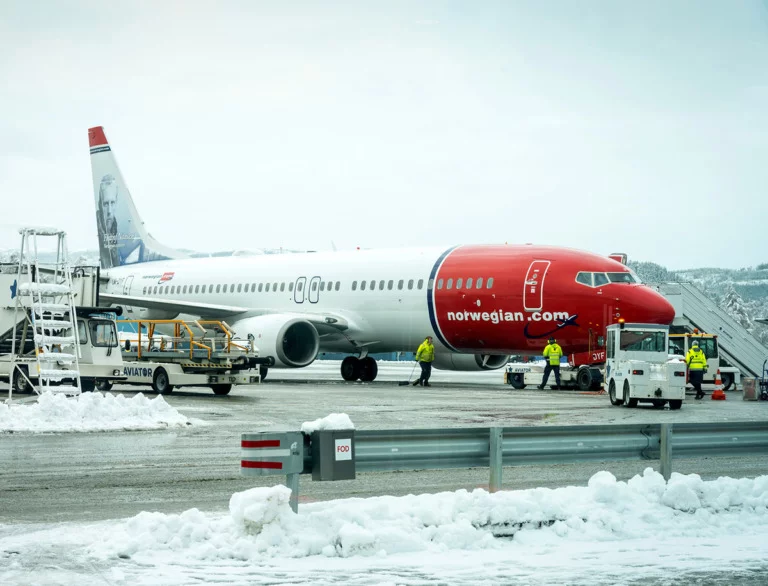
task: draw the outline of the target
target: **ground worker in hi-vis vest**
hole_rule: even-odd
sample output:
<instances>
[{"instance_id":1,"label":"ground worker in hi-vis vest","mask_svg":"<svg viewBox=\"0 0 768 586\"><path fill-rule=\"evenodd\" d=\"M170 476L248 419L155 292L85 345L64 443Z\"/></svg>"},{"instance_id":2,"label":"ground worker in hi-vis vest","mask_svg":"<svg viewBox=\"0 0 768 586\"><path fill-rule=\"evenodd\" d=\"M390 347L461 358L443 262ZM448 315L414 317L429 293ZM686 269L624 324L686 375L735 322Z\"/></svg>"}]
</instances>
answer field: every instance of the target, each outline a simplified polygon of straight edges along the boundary
<instances>
[{"instance_id":1,"label":"ground worker in hi-vis vest","mask_svg":"<svg viewBox=\"0 0 768 586\"><path fill-rule=\"evenodd\" d=\"M544 348L543 355L547 361L542 382L538 387L540 389L544 389L551 371L554 370L556 383L555 389L559 389L561 384L560 373L560 361L563 354L562 348L556 342L555 338L553 337L548 340L548 345Z\"/></svg>"},{"instance_id":2,"label":"ground worker in hi-vis vest","mask_svg":"<svg viewBox=\"0 0 768 586\"><path fill-rule=\"evenodd\" d=\"M698 342L694 341L686 357L686 361L689 371L689 380L696 391L695 400L701 400L705 395L701 387L703 380L703 376L707 369L707 364L706 357L699 347Z\"/></svg>"},{"instance_id":3,"label":"ground worker in hi-vis vest","mask_svg":"<svg viewBox=\"0 0 768 586\"><path fill-rule=\"evenodd\" d=\"M413 383L414 386L421 385L427 387L432 386L428 383L431 374L432 364L434 360L434 348L432 336L427 336L424 342L419 346L415 358L421 367L421 373L420 378Z\"/></svg>"}]
</instances>

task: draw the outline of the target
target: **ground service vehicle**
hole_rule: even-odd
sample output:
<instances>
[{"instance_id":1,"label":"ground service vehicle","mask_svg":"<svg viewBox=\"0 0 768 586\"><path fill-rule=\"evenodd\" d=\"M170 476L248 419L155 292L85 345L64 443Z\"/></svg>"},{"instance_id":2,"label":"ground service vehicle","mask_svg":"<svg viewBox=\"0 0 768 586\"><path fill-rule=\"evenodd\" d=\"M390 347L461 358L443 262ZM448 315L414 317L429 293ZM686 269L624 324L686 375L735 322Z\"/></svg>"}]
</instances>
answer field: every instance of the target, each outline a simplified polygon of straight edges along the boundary
<instances>
[{"instance_id":1,"label":"ground service vehicle","mask_svg":"<svg viewBox=\"0 0 768 586\"><path fill-rule=\"evenodd\" d=\"M686 368L684 361L676 358L670 359L668 352L669 340L668 327L654 324L629 324L619 323L607 327L607 358L605 368L605 386L612 404L635 408L640 400L650 402L656 407L663 407L667 402L672 410L680 409L685 396Z\"/></svg>"},{"instance_id":2,"label":"ground service vehicle","mask_svg":"<svg viewBox=\"0 0 768 586\"><path fill-rule=\"evenodd\" d=\"M229 393L233 385L260 383L259 367L266 359L259 359L257 350L247 341L235 341L231 330L223 322L210 320L126 320L122 323L134 324L138 330L135 338L126 340L122 351L124 384L149 385L157 392L163 394L171 393L175 387L209 386L216 395L225 395ZM113 386L107 381L100 381L98 389L108 390Z\"/></svg>"},{"instance_id":3,"label":"ground service vehicle","mask_svg":"<svg viewBox=\"0 0 768 586\"><path fill-rule=\"evenodd\" d=\"M741 374L739 368L723 365L720 355L717 335L700 333L696 328L692 333L684 333L676 334L672 332L669 336L669 355L677 355L685 359L692 343L696 341L707 359L707 370L704 376L703 384L714 384L714 377L718 370L720 371L723 389L727 390L735 384L739 384Z\"/></svg>"}]
</instances>

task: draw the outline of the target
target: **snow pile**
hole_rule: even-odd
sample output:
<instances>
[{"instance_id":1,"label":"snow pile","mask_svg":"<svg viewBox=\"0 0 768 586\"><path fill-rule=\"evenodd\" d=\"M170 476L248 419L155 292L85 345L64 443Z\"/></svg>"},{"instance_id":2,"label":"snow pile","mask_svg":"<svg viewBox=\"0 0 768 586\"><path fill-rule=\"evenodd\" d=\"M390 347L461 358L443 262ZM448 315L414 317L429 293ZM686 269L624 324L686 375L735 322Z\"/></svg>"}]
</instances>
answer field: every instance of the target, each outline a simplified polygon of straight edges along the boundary
<instances>
[{"instance_id":1,"label":"snow pile","mask_svg":"<svg viewBox=\"0 0 768 586\"><path fill-rule=\"evenodd\" d=\"M300 431L306 434L310 434L315 431L320 430L348 430L355 429L355 427L348 415L344 414L333 413L325 417L317 419L311 422L304 422L301 426Z\"/></svg>"},{"instance_id":2,"label":"snow pile","mask_svg":"<svg viewBox=\"0 0 768 586\"><path fill-rule=\"evenodd\" d=\"M0 432L18 431L39 432L85 432L123 430L144 430L186 426L191 424L190 420L168 404L160 394L153 400L140 393L128 398L120 394L115 395L97 392L85 393L72 397L45 392L38 399L37 403L28 405L14 404L0 404Z\"/></svg>"},{"instance_id":3,"label":"snow pile","mask_svg":"<svg viewBox=\"0 0 768 586\"><path fill-rule=\"evenodd\" d=\"M231 496L229 516L212 517L193 508L177 516L144 512L120 524L87 549L92 557L129 557L142 564L173 554L175 558L218 563L222 561L257 561L275 557L300 558L318 555L333 558L392 555L406 553L433 554L456 550L495 550L513 546L557 548L589 542L617 542L638 539L660 543L676 543L685 538L727 540L729 536L765 536L768 531L768 476L737 480L726 478L705 482L697 475L673 475L668 483L650 468L627 482L618 482L610 472L599 472L590 479L588 486L489 493L482 489L401 497L386 496L364 499L350 499L301 505L297 515L289 507L290 490L282 486L256 488Z\"/></svg>"}]
</instances>

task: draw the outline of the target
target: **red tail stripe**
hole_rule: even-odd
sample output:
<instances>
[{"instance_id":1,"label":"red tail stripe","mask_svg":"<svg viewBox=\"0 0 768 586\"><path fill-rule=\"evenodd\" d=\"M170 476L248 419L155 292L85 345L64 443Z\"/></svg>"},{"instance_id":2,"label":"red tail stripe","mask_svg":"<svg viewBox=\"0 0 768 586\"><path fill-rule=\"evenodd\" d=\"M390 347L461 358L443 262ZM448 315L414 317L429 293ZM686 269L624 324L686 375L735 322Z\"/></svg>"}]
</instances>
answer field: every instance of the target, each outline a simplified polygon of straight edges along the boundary
<instances>
[{"instance_id":1,"label":"red tail stripe","mask_svg":"<svg viewBox=\"0 0 768 586\"><path fill-rule=\"evenodd\" d=\"M99 126L100 127L93 127L88 130L89 142L89 147L99 146L108 144L104 132L103 127Z\"/></svg>"},{"instance_id":2,"label":"red tail stripe","mask_svg":"<svg viewBox=\"0 0 768 586\"><path fill-rule=\"evenodd\" d=\"M278 469L278 470L283 468L282 462L253 461L241 461L241 467L244 468L272 469Z\"/></svg>"},{"instance_id":3,"label":"red tail stripe","mask_svg":"<svg viewBox=\"0 0 768 586\"><path fill-rule=\"evenodd\" d=\"M269 448L280 447L280 440L242 440L241 445L242 448Z\"/></svg>"}]
</instances>

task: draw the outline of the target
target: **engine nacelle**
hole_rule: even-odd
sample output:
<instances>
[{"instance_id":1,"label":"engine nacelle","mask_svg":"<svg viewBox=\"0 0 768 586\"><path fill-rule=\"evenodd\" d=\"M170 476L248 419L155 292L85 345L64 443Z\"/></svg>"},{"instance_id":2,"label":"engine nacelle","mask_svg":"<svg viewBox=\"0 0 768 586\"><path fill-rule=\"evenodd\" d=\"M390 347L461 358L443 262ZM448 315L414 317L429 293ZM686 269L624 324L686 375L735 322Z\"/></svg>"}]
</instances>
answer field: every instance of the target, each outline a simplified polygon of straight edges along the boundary
<instances>
[{"instance_id":1,"label":"engine nacelle","mask_svg":"<svg viewBox=\"0 0 768 586\"><path fill-rule=\"evenodd\" d=\"M493 370L501 368L505 366L509 359L509 355L469 354L436 354L432 365L437 369L459 371L478 371Z\"/></svg>"},{"instance_id":2,"label":"engine nacelle","mask_svg":"<svg viewBox=\"0 0 768 586\"><path fill-rule=\"evenodd\" d=\"M307 366L315 360L319 351L319 335L313 324L305 319L283 314L270 314L240 320L231 326L239 338L245 338L251 334L254 339L254 343L258 349L260 357L274 357L276 367L288 367L295 368Z\"/></svg>"}]
</instances>

